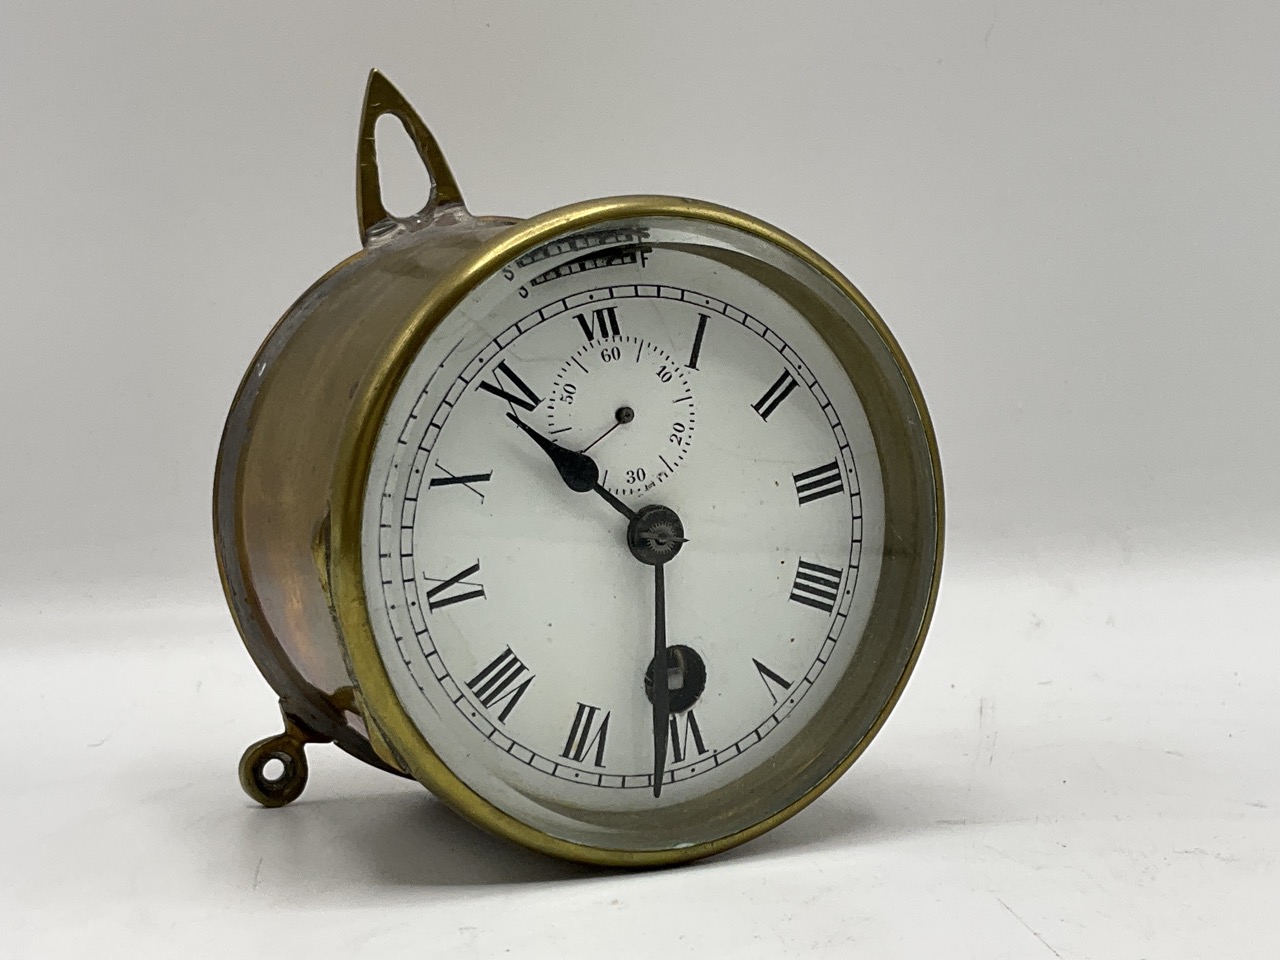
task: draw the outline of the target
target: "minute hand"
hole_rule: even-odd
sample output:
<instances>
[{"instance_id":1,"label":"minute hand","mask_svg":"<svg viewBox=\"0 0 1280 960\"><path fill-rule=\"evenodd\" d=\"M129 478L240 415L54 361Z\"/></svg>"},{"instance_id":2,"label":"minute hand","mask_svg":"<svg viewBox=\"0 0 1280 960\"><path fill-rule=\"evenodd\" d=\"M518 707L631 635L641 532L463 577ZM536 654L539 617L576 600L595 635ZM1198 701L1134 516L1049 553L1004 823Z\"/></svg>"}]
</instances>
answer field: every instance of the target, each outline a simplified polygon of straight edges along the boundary
<instances>
[{"instance_id":1,"label":"minute hand","mask_svg":"<svg viewBox=\"0 0 1280 960\"><path fill-rule=\"evenodd\" d=\"M567 486L576 493L595 492L611 506L629 520L637 518L635 512L600 484L598 467L589 455L569 450L544 437L521 421L515 414L508 412L507 417L536 442L548 455Z\"/></svg>"}]
</instances>

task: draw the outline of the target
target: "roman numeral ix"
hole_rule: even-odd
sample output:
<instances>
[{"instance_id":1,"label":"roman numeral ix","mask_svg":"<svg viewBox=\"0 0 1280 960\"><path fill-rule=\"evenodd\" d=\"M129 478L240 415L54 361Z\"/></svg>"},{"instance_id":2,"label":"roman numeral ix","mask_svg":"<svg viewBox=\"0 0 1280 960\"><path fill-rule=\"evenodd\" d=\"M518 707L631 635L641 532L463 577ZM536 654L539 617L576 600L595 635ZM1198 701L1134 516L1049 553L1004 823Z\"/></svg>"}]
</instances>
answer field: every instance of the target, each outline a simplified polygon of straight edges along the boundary
<instances>
[{"instance_id":1,"label":"roman numeral ix","mask_svg":"<svg viewBox=\"0 0 1280 960\"><path fill-rule=\"evenodd\" d=\"M582 762L594 747L593 766L604 767L603 759L610 713L604 712L597 725L597 718L600 714L600 708L579 702L573 723L563 750L561 756L575 762Z\"/></svg>"},{"instance_id":2,"label":"roman numeral ix","mask_svg":"<svg viewBox=\"0 0 1280 960\"><path fill-rule=\"evenodd\" d=\"M580 325L588 341L594 340L597 335L601 338L612 336L616 337L621 335L615 307L605 307L592 310L590 320L583 314L578 314L574 316Z\"/></svg>"},{"instance_id":3,"label":"roman numeral ix","mask_svg":"<svg viewBox=\"0 0 1280 960\"><path fill-rule=\"evenodd\" d=\"M508 646L499 656L492 661L466 684L486 709L491 709L501 703L505 703L497 718L503 723L529 687L534 677Z\"/></svg>"},{"instance_id":4,"label":"roman numeral ix","mask_svg":"<svg viewBox=\"0 0 1280 960\"><path fill-rule=\"evenodd\" d=\"M842 473L837 462L833 461L827 464L793 475L799 505L803 505L843 491Z\"/></svg>"},{"instance_id":5,"label":"roman numeral ix","mask_svg":"<svg viewBox=\"0 0 1280 960\"><path fill-rule=\"evenodd\" d=\"M830 613L833 609L838 599L841 575L839 570L800 559L791 593L790 600Z\"/></svg>"},{"instance_id":6,"label":"roman numeral ix","mask_svg":"<svg viewBox=\"0 0 1280 960\"><path fill-rule=\"evenodd\" d=\"M427 485L431 488L453 485L460 485L478 496L483 504L484 494L472 485L489 481L492 476L492 471L481 474L454 474L437 461L436 468L447 475L443 477L432 477Z\"/></svg>"},{"instance_id":7,"label":"roman numeral ix","mask_svg":"<svg viewBox=\"0 0 1280 960\"><path fill-rule=\"evenodd\" d=\"M483 586L478 584L465 582L467 577L477 574L480 570L480 564L478 560L476 563L453 576L440 582L426 593L429 611L433 612L440 608L472 599L485 597Z\"/></svg>"},{"instance_id":8,"label":"roman numeral ix","mask_svg":"<svg viewBox=\"0 0 1280 960\"><path fill-rule=\"evenodd\" d=\"M478 388L486 391L526 411L532 411L542 402L541 398L518 376L504 359L493 371L494 384L484 380L478 384ZM511 392L504 381L509 381L512 387L519 391L519 395Z\"/></svg>"},{"instance_id":9,"label":"roman numeral ix","mask_svg":"<svg viewBox=\"0 0 1280 960\"><path fill-rule=\"evenodd\" d=\"M789 371L785 371L752 407L765 421L789 394L798 386L796 381Z\"/></svg>"}]
</instances>

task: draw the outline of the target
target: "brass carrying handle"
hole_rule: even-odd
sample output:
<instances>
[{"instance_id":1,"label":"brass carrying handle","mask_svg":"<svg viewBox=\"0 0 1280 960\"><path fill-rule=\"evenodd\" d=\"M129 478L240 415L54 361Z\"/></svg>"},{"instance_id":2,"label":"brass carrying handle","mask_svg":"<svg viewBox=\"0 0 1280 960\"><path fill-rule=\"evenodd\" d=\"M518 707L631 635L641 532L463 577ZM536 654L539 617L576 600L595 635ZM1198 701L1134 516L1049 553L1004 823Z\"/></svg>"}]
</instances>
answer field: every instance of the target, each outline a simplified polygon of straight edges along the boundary
<instances>
[{"instance_id":1,"label":"brass carrying handle","mask_svg":"<svg viewBox=\"0 0 1280 960\"><path fill-rule=\"evenodd\" d=\"M385 113L397 118L412 141L427 172L431 185L427 202L413 219L423 218L435 208L455 204L465 209L465 204L456 180L435 138L416 111L384 75L375 69L369 73L362 113L357 151L357 217L363 245L367 246L385 227L388 222L403 223L402 219L390 214L383 204L376 151L375 128L377 120Z\"/></svg>"}]
</instances>

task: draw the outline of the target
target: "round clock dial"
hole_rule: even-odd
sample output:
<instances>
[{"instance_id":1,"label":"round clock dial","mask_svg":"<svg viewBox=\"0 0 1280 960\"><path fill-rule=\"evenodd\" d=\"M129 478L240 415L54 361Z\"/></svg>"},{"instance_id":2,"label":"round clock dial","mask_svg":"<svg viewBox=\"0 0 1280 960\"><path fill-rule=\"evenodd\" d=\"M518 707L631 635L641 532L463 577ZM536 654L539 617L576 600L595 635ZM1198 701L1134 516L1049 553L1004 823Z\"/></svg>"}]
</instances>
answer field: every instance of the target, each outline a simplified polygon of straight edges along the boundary
<instances>
[{"instance_id":1,"label":"round clock dial","mask_svg":"<svg viewBox=\"0 0 1280 960\"><path fill-rule=\"evenodd\" d=\"M365 489L362 542L364 588L375 645L402 709L443 764L472 791L519 822L572 843L620 849L704 843L776 812L830 771L809 761L830 752L821 729L841 696L881 590L887 514L881 452L857 384L809 315L815 304L796 292L814 283L794 257L732 226L652 216L606 223L541 244L495 270L443 316L409 363L381 418ZM801 780L780 784L776 776L791 763L807 768Z\"/></svg>"}]
</instances>

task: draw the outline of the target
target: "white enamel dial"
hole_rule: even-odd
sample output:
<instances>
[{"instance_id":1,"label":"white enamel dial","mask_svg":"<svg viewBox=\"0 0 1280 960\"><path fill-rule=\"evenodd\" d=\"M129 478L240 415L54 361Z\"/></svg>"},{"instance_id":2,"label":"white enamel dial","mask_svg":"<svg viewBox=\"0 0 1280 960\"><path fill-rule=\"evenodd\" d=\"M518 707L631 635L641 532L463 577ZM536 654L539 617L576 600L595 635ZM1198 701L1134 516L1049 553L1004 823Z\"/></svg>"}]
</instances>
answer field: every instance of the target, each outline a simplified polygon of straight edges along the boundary
<instances>
[{"instance_id":1,"label":"white enamel dial","mask_svg":"<svg viewBox=\"0 0 1280 960\"><path fill-rule=\"evenodd\" d=\"M592 826L590 811L662 813L734 783L781 755L836 687L859 643L876 591L884 540L884 494L876 449L858 393L823 338L777 290L707 252L734 248L733 232L672 219L572 234L525 255L480 283L432 332L394 395L375 446L363 516L363 570L375 640L399 700L437 754L473 791L526 824L576 842L625 846L624 828ZM654 566L639 562L627 546L628 519L604 495L568 486L546 445L591 456L603 488L632 512L657 504L677 513L686 538L664 566L666 643L681 659L667 674L672 687L660 797L654 796L655 738L651 691L656 611Z\"/></svg>"}]
</instances>

